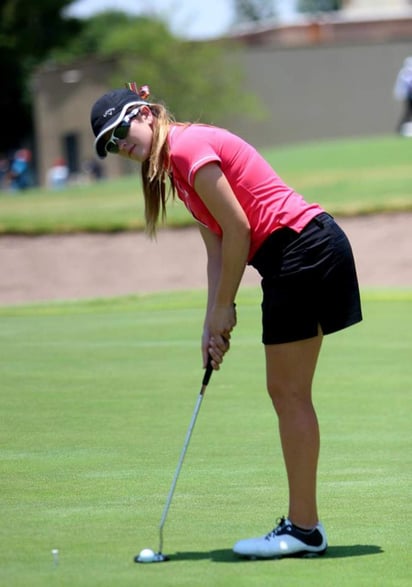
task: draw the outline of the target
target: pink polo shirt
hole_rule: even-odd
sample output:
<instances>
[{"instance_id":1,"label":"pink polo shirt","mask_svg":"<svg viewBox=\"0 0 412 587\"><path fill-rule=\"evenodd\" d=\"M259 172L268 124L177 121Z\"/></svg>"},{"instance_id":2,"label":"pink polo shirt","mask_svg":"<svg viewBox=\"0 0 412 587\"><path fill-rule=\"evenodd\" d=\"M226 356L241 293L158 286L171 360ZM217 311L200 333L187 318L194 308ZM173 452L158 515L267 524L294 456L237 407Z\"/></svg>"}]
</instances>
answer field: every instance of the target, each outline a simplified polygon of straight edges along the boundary
<instances>
[{"instance_id":1,"label":"pink polo shirt","mask_svg":"<svg viewBox=\"0 0 412 587\"><path fill-rule=\"evenodd\" d=\"M261 155L250 145L239 137L221 128L197 124L186 126L172 125L168 138L170 149L170 162L177 194L196 220L221 237L222 230L193 188L196 174L201 167L214 161L219 164L249 221L251 229L251 242L248 259L250 261L264 240L277 229L287 226L299 233L311 219L323 211L319 205L306 203L302 196L286 185Z\"/></svg>"}]
</instances>

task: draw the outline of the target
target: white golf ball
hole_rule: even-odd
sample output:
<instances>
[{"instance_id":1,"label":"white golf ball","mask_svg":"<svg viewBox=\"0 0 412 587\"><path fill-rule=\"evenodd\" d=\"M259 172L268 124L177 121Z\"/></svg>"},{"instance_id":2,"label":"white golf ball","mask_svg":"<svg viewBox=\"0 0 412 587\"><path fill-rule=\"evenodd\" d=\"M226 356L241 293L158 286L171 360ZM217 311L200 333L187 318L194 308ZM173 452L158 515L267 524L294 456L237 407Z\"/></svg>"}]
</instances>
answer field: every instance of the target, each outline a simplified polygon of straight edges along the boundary
<instances>
[{"instance_id":1,"label":"white golf ball","mask_svg":"<svg viewBox=\"0 0 412 587\"><path fill-rule=\"evenodd\" d=\"M156 555L154 551L148 548L146 548L141 551L139 555L139 561L141 562L145 562L149 563L154 561L156 557Z\"/></svg>"}]
</instances>

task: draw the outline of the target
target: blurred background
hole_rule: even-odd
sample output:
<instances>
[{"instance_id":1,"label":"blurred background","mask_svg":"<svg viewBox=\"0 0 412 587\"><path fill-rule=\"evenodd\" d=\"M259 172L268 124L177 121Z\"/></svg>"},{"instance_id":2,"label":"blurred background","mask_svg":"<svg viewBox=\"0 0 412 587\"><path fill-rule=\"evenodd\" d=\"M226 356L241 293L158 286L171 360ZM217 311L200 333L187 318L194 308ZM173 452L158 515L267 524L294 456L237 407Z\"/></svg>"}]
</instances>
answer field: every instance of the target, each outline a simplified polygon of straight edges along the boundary
<instances>
[{"instance_id":1,"label":"blurred background","mask_svg":"<svg viewBox=\"0 0 412 587\"><path fill-rule=\"evenodd\" d=\"M412 53L412 2L408 0L181 0L76 0L6 0L2 2L0 25L3 132L0 137L0 174L2 190L15 191L37 186L59 186L117 177L131 172L128 162L114 156L102 162L95 159L89 118L91 105L105 91L131 81L150 85L153 99L163 101L179 120L198 120L226 126L261 148L321 139L401 133L401 123L407 123L403 94L394 92L395 83L405 61Z\"/></svg>"}]
</instances>

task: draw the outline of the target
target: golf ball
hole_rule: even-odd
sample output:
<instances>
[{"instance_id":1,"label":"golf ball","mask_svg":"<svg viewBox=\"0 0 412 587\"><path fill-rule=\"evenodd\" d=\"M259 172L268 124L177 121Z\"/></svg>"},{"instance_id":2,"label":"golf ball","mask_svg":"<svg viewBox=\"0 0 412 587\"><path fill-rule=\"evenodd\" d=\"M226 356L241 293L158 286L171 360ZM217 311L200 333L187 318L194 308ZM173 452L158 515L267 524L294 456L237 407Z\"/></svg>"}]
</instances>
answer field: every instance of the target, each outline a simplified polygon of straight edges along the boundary
<instances>
[{"instance_id":1,"label":"golf ball","mask_svg":"<svg viewBox=\"0 0 412 587\"><path fill-rule=\"evenodd\" d=\"M152 562L156 559L156 555L154 551L148 548L146 548L141 551L139 555L139 561L142 562L148 562L146 563Z\"/></svg>"}]
</instances>

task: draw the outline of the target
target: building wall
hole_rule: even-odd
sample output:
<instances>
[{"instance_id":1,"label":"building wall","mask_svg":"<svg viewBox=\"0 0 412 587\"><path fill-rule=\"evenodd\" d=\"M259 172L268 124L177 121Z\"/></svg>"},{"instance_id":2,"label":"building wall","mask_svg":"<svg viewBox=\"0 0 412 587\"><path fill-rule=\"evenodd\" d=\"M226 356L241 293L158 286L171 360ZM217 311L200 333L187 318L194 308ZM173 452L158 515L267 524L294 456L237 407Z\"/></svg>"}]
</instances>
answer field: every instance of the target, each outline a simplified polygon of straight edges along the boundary
<instances>
[{"instance_id":1,"label":"building wall","mask_svg":"<svg viewBox=\"0 0 412 587\"><path fill-rule=\"evenodd\" d=\"M392 94L396 76L406 56L412 55L412 44L405 42L394 43L341 46L304 47L288 49L261 46L249 47L242 52L242 59L246 73L246 85L259 94L266 112L265 118L258 122L245 119L230 120L231 128L259 146L344 137L393 133L400 113L401 105L395 101Z\"/></svg>"},{"instance_id":2,"label":"building wall","mask_svg":"<svg viewBox=\"0 0 412 587\"><path fill-rule=\"evenodd\" d=\"M95 100L108 90L107 80L115 65L113 61L86 60L66 68L47 67L38 72L33 81L34 99L35 139L39 182L45 184L48 170L56 158L62 157L69 163L72 178L80 177L84 171L84 164L95 158L93 147L94 137L90 124L90 109ZM130 170L130 164L118 157L108 157L102 164L105 175L114 177ZM76 153L69 153L68 143L77 145Z\"/></svg>"}]
</instances>

